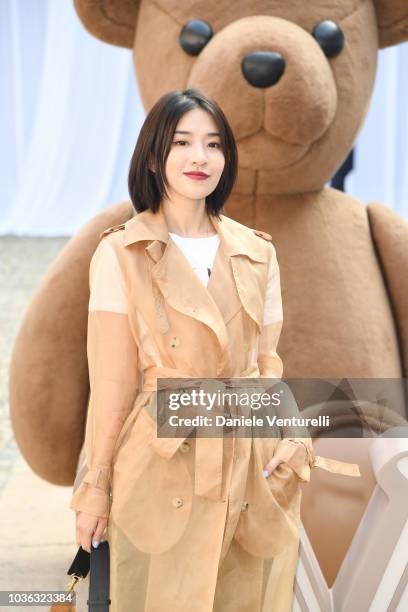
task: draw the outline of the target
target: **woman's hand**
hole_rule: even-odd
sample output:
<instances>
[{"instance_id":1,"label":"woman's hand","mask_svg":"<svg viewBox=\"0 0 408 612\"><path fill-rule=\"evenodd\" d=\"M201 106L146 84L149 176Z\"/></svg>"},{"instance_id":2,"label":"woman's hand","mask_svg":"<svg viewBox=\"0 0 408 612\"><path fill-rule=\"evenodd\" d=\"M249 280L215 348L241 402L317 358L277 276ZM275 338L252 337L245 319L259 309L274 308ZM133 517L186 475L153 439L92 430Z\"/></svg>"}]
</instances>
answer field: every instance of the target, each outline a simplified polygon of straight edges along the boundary
<instances>
[{"instance_id":1,"label":"woman's hand","mask_svg":"<svg viewBox=\"0 0 408 612\"><path fill-rule=\"evenodd\" d=\"M108 519L88 514L84 512L78 511L76 514L76 534L77 544L89 553L91 552L91 542L100 542L107 525Z\"/></svg>"},{"instance_id":2,"label":"woman's hand","mask_svg":"<svg viewBox=\"0 0 408 612\"><path fill-rule=\"evenodd\" d=\"M272 457L272 458L269 462L265 467L263 471L263 475L267 478L275 469L282 461L280 458L276 457Z\"/></svg>"}]
</instances>

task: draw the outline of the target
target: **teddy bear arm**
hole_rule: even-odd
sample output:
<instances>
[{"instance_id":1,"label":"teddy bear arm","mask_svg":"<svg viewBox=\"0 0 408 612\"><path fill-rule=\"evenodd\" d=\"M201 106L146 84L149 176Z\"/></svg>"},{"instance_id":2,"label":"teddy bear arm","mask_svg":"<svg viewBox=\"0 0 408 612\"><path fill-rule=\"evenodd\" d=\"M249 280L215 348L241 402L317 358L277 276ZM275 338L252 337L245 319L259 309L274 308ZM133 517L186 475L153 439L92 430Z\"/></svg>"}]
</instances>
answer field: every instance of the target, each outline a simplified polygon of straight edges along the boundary
<instances>
[{"instance_id":1,"label":"teddy bear arm","mask_svg":"<svg viewBox=\"0 0 408 612\"><path fill-rule=\"evenodd\" d=\"M396 320L396 325L402 356L402 365L403 377L408 377L408 223L392 210L379 203L370 203L367 207L367 211L372 237L384 280Z\"/></svg>"}]
</instances>

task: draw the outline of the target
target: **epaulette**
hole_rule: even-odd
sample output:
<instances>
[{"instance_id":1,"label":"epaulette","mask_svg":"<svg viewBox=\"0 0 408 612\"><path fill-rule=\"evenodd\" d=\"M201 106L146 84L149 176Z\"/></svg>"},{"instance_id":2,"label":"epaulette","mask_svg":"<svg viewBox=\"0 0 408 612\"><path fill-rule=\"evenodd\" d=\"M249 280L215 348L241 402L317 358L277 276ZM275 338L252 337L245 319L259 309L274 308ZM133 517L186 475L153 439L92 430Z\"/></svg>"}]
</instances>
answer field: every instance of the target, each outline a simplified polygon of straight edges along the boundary
<instances>
[{"instance_id":1,"label":"epaulette","mask_svg":"<svg viewBox=\"0 0 408 612\"><path fill-rule=\"evenodd\" d=\"M121 230L125 228L125 224L119 224L108 228L102 232L100 233L99 237L101 238L110 233Z\"/></svg>"},{"instance_id":2,"label":"epaulette","mask_svg":"<svg viewBox=\"0 0 408 612\"><path fill-rule=\"evenodd\" d=\"M266 232L265 232L258 230L253 230L253 231L257 236L261 237L266 240L272 242L272 236Z\"/></svg>"}]
</instances>

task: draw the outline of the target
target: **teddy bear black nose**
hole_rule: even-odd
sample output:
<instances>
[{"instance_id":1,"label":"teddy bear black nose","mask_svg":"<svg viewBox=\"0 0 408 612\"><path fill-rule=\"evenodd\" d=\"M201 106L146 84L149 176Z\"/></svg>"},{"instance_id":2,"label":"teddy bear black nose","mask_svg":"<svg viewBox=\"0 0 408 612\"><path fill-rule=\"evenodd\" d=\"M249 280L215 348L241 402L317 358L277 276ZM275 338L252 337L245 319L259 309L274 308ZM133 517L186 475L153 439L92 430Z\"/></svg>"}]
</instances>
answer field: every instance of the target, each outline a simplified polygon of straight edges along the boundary
<instances>
[{"instance_id":1,"label":"teddy bear black nose","mask_svg":"<svg viewBox=\"0 0 408 612\"><path fill-rule=\"evenodd\" d=\"M268 87L277 83L283 75L285 68L285 61L281 54L276 52L262 51L248 53L241 62L241 69L246 80L252 85L256 87Z\"/></svg>"}]
</instances>

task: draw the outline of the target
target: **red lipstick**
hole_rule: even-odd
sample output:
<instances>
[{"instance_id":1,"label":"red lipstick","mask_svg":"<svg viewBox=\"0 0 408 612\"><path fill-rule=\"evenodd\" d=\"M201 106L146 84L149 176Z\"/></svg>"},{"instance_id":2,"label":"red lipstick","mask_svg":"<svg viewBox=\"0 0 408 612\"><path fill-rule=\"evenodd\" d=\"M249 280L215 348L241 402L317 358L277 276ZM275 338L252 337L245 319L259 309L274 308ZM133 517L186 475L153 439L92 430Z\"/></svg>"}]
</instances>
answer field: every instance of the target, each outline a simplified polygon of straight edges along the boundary
<instances>
[{"instance_id":1,"label":"red lipstick","mask_svg":"<svg viewBox=\"0 0 408 612\"><path fill-rule=\"evenodd\" d=\"M210 176L205 173L201 172L194 171L196 172L188 172L184 173L185 175L194 180L204 180Z\"/></svg>"}]
</instances>

